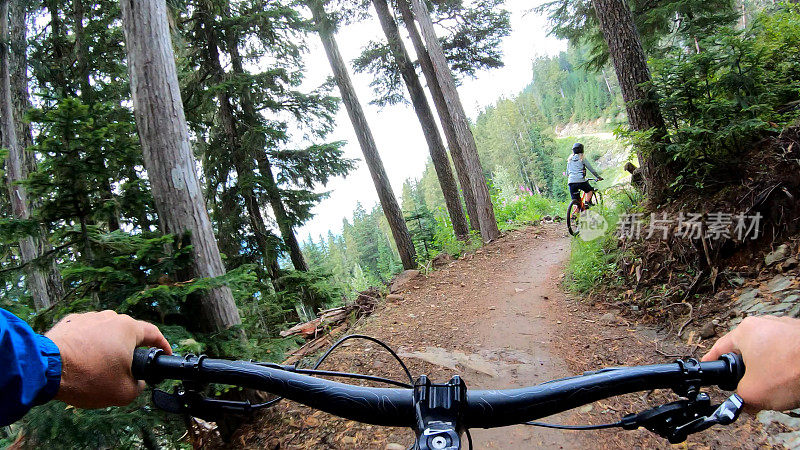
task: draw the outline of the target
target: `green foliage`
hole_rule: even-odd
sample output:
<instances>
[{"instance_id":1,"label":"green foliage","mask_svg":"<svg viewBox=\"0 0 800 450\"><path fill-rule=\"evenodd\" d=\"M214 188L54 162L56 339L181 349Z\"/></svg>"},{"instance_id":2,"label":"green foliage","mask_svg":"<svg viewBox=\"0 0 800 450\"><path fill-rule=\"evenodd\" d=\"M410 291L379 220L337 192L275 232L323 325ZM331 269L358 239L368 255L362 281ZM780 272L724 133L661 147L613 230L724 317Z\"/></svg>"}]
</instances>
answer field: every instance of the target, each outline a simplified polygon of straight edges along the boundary
<instances>
[{"instance_id":1,"label":"green foliage","mask_svg":"<svg viewBox=\"0 0 800 450\"><path fill-rule=\"evenodd\" d=\"M604 199L606 208L599 210L608 223L608 230L602 237L589 241L585 241L578 236L572 239L570 258L566 272L565 287L577 293L585 293L596 287L599 282L614 283L618 281L611 278L617 274L617 262L620 256L615 228L620 216L631 209L636 195L631 193L617 191L615 195Z\"/></svg>"},{"instance_id":2,"label":"green foliage","mask_svg":"<svg viewBox=\"0 0 800 450\"><path fill-rule=\"evenodd\" d=\"M136 168L141 162L141 151L130 111L110 104L97 103L90 106L75 98L65 98L51 110L31 110L28 118L40 131L35 144L29 151L36 153L39 159L38 170L32 173L24 184L31 196L38 199L37 213L41 221L52 224L73 222L84 227L90 223L103 222L116 229L120 224L120 207L113 192L112 183L120 183L121 196L126 198L127 213L137 219L151 211L151 199L146 189ZM85 247L83 256L88 257L92 250ZM82 238L86 240L84 228Z\"/></svg>"},{"instance_id":3,"label":"green foliage","mask_svg":"<svg viewBox=\"0 0 800 450\"><path fill-rule=\"evenodd\" d=\"M676 36L680 46L686 48L694 45L694 38L712 34L716 26L732 24L738 17L737 6L732 0L669 0L657 2L648 2L629 0L629 4L646 53L653 54L658 53L665 41ZM551 34L557 37L568 40L574 46L588 48L588 53L584 66L596 72L608 64L608 48L602 35L593 5L592 0L552 0L536 8L537 11L546 13L552 25Z\"/></svg>"},{"instance_id":4,"label":"green foliage","mask_svg":"<svg viewBox=\"0 0 800 450\"><path fill-rule=\"evenodd\" d=\"M429 1L428 6L434 22L439 28L441 45L454 76L458 79L465 77L475 77L478 71L503 67L501 46L503 38L510 34L510 13L503 8L504 0L480 0L468 2L461 0ZM386 41L370 41L353 61L354 70L359 73L370 73L374 76L370 84L376 96L370 103L382 106L400 103L406 101L406 90L398 67ZM352 2L357 6L349 10L342 9L339 14L343 14L353 17L369 17L366 13L371 3L356 1ZM395 15L399 20L401 13L396 11Z\"/></svg>"},{"instance_id":5,"label":"green foliage","mask_svg":"<svg viewBox=\"0 0 800 450\"><path fill-rule=\"evenodd\" d=\"M653 61L653 83L659 95L663 113L669 128L669 143L665 149L681 170L673 185L675 189L690 186L702 187L710 183L735 179L741 164L740 156L767 130L782 127L795 119L800 111L796 106L800 96L800 55L787 49L800 47L800 8L796 5L785 6L759 14L745 30L724 27L700 40L700 52L687 52L680 48L673 48L663 57Z\"/></svg>"},{"instance_id":6,"label":"green foliage","mask_svg":"<svg viewBox=\"0 0 800 450\"><path fill-rule=\"evenodd\" d=\"M510 201L502 201L495 203L496 207L495 212L499 226L503 229L509 229L539 221L545 216L548 215L552 217L559 216L563 217L566 213L567 203L553 200L537 195L531 193L525 190L521 190L519 195L515 197Z\"/></svg>"},{"instance_id":7,"label":"green foliage","mask_svg":"<svg viewBox=\"0 0 800 450\"><path fill-rule=\"evenodd\" d=\"M441 25L447 29L451 30L451 34L445 36L442 40L442 46L452 70L456 73L474 77L478 70L503 67L501 47L502 39L510 34L510 13L502 7L505 0L478 0L467 6L460 0L449 0L434 3L434 15L442 16Z\"/></svg>"},{"instance_id":8,"label":"green foliage","mask_svg":"<svg viewBox=\"0 0 800 450\"><path fill-rule=\"evenodd\" d=\"M463 241L456 238L451 222L447 214L438 214L435 218L436 222L434 230L433 243L433 248L437 249L442 252L448 253L452 256L457 257L466 252L474 251L482 245L482 241L478 232L473 231L467 241Z\"/></svg>"},{"instance_id":9,"label":"green foliage","mask_svg":"<svg viewBox=\"0 0 800 450\"><path fill-rule=\"evenodd\" d=\"M178 448L179 439L183 433L183 419L145 406L150 398L146 396L140 396L134 403L122 408L107 408L96 410L79 410L56 401L38 407L25 417L23 425L27 431L27 437L43 448L76 448L85 449L108 448L142 448L144 440L149 440L162 448Z\"/></svg>"},{"instance_id":10,"label":"green foliage","mask_svg":"<svg viewBox=\"0 0 800 450\"><path fill-rule=\"evenodd\" d=\"M359 202L351 219L344 219L341 236L329 231L327 238L320 237L317 243L310 236L303 244L303 252L311 268L329 276L330 289L334 289L339 299L344 297L352 298L359 292L373 286L380 286L402 270L401 264L382 211L379 205L375 205L369 213Z\"/></svg>"},{"instance_id":11,"label":"green foliage","mask_svg":"<svg viewBox=\"0 0 800 450\"><path fill-rule=\"evenodd\" d=\"M276 295L280 304L287 306L292 306L301 304L303 299L311 298L315 301L310 305L316 310L325 307L334 306L341 303L344 297L344 290L332 280L331 275L318 269L306 272L296 271L292 271L281 277L277 283L281 288Z\"/></svg>"},{"instance_id":12,"label":"green foliage","mask_svg":"<svg viewBox=\"0 0 800 450\"><path fill-rule=\"evenodd\" d=\"M546 215L553 217L566 214L566 203L536 194L529 187L522 185L516 185L504 182L504 169L495 174L495 179L501 182L500 187L490 183L490 192L495 211L496 219L501 230L512 229L539 221Z\"/></svg>"},{"instance_id":13,"label":"green foliage","mask_svg":"<svg viewBox=\"0 0 800 450\"><path fill-rule=\"evenodd\" d=\"M523 92L520 97L530 97L526 101L537 109L541 121L552 126L561 125L570 122L583 122L600 118L616 120L617 116L624 110L619 86L614 70L602 64L597 70L586 68L592 53L584 46L571 46L567 51L553 57L541 57L534 60L532 69L533 73L532 82Z\"/></svg>"},{"instance_id":14,"label":"green foliage","mask_svg":"<svg viewBox=\"0 0 800 450\"><path fill-rule=\"evenodd\" d=\"M406 102L406 91L399 68L398 68L388 43L370 41L359 56L352 61L356 72L373 74L373 78L370 84L376 97L369 102L380 107Z\"/></svg>"},{"instance_id":15,"label":"green foliage","mask_svg":"<svg viewBox=\"0 0 800 450\"><path fill-rule=\"evenodd\" d=\"M409 179L403 184L402 201L402 207L404 212L405 220L415 246L418 260L424 262L436 256L437 250L434 245L435 231L435 217L428 207L421 189L418 182Z\"/></svg>"}]
</instances>

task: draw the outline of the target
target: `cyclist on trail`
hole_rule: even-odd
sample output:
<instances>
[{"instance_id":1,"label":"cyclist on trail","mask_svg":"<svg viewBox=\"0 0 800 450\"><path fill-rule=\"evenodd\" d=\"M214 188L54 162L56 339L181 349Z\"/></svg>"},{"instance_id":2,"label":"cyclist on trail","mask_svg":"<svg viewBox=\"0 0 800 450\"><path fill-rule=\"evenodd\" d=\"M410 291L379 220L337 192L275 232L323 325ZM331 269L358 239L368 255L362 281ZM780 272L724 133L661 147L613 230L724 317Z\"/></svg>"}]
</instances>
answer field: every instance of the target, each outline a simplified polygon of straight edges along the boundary
<instances>
[{"instance_id":1,"label":"cyclist on trail","mask_svg":"<svg viewBox=\"0 0 800 450\"><path fill-rule=\"evenodd\" d=\"M581 200L581 191L588 193L585 206L592 206L592 200L594 193L594 188L586 179L586 173L587 169L596 177L598 181L602 181L603 179L592 166L589 161L585 159L583 143L575 143L572 150L573 154L568 157L566 176L568 176L568 184L571 197L574 200Z\"/></svg>"},{"instance_id":2,"label":"cyclist on trail","mask_svg":"<svg viewBox=\"0 0 800 450\"><path fill-rule=\"evenodd\" d=\"M31 407L45 403L54 398L79 408L96 408L127 405L143 390L143 382L136 382L131 373L133 350L140 346L158 347L171 354L170 344L154 325L109 311L68 315L57 324L44 336L36 334L25 322L0 308L0 426L6 426L21 418ZM800 320L784 317L747 317L736 329L721 338L704 357L705 361L717 360L723 353L734 352L741 354L746 366L746 371L738 386L738 393L748 406L757 409L787 410L800 407Z\"/></svg>"}]
</instances>

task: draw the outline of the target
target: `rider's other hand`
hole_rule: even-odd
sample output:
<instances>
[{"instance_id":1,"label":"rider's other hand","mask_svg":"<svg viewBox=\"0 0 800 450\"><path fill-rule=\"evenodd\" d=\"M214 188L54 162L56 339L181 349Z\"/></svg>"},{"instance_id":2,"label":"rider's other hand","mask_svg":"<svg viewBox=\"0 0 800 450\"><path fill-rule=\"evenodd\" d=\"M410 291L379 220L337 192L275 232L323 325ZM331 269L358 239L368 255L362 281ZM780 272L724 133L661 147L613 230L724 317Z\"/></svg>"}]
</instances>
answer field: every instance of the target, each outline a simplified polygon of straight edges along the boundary
<instances>
[{"instance_id":1,"label":"rider's other hand","mask_svg":"<svg viewBox=\"0 0 800 450\"><path fill-rule=\"evenodd\" d=\"M598 182L605 180L603 179L605 178L599 177L598 178Z\"/></svg>"},{"instance_id":2,"label":"rider's other hand","mask_svg":"<svg viewBox=\"0 0 800 450\"><path fill-rule=\"evenodd\" d=\"M59 391L55 398L77 407L84 408L97 408L127 405L135 399L144 387L144 383L134 380L131 373L132 358L134 349L139 346L148 346L162 348L167 354L171 354L170 345L156 326L112 311L68 315L45 334L56 344L60 351L62 360L62 375Z\"/></svg>"},{"instance_id":3,"label":"rider's other hand","mask_svg":"<svg viewBox=\"0 0 800 450\"><path fill-rule=\"evenodd\" d=\"M724 353L733 352L741 354L747 371L739 384L737 391L747 405L756 409L767 409L781 411L800 407L800 320L786 317L760 316L745 318L736 329L719 339L709 352L703 357L703 361L717 360Z\"/></svg>"}]
</instances>

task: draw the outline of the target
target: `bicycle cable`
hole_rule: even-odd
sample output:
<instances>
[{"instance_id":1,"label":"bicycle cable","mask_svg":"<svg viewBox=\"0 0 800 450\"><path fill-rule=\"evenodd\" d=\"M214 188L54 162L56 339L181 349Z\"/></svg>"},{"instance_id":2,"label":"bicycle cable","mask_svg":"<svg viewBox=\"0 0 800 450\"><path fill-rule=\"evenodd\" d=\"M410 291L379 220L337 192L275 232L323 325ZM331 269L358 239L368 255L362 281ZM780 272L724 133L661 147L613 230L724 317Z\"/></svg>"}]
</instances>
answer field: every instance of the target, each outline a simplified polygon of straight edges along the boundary
<instances>
[{"instance_id":1,"label":"bicycle cable","mask_svg":"<svg viewBox=\"0 0 800 450\"><path fill-rule=\"evenodd\" d=\"M338 347L348 340L353 339L361 339L370 341L378 344L391 354L398 362L404 371L410 382L413 386L414 379L406 365L393 349L391 349L388 345L376 338L364 335L352 334L354 335L349 335L342 338L338 341L322 355L312 369L317 370L324 360Z\"/></svg>"},{"instance_id":2,"label":"bicycle cable","mask_svg":"<svg viewBox=\"0 0 800 450\"><path fill-rule=\"evenodd\" d=\"M615 423L611 423L598 425L571 425L553 424L547 423L530 421L523 424L527 425L548 428L556 429L569 430L593 430L613 428L620 427L623 425L621 421Z\"/></svg>"},{"instance_id":3,"label":"bicycle cable","mask_svg":"<svg viewBox=\"0 0 800 450\"><path fill-rule=\"evenodd\" d=\"M279 364L264 362L254 362L254 364L265 367L268 367L300 374L336 377L358 379L388 384L410 389L414 387L410 384L387 378L362 374L333 371L293 368L288 368Z\"/></svg>"},{"instance_id":4,"label":"bicycle cable","mask_svg":"<svg viewBox=\"0 0 800 450\"><path fill-rule=\"evenodd\" d=\"M469 446L469 450L473 450L473 443L471 434L468 428L467 430L466 428L465 432L468 442Z\"/></svg>"},{"instance_id":5,"label":"bicycle cable","mask_svg":"<svg viewBox=\"0 0 800 450\"><path fill-rule=\"evenodd\" d=\"M375 338L364 335L349 335L342 338L338 341L321 356L312 369L303 369L299 368L299 360L294 366L293 370L276 363L251 361L253 364L298 373L310 375L318 375L358 379L377 382L394 385L408 389L412 389L414 380L405 364L395 351L383 342ZM410 384L387 378L361 374L318 370L319 367L335 349L349 339L362 339L374 342L386 349L399 363L411 382ZM254 409L261 409L271 407L285 398L280 396L268 401L250 406Z\"/></svg>"}]
</instances>

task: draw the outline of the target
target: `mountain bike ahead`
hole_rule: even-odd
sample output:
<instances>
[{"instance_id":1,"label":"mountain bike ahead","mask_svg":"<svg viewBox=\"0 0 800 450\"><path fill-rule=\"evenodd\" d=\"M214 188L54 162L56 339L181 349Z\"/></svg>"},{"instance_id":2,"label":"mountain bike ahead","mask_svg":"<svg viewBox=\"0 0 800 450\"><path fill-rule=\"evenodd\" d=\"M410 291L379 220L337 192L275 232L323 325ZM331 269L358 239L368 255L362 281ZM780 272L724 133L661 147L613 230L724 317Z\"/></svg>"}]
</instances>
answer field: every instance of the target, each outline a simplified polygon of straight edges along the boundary
<instances>
[{"instance_id":1,"label":"mountain bike ahead","mask_svg":"<svg viewBox=\"0 0 800 450\"><path fill-rule=\"evenodd\" d=\"M160 349L137 349L134 354L132 372L135 378L145 380L152 385L163 380L180 380L184 383L171 394L155 388L152 395L153 403L165 411L193 416L213 421L228 413L247 413L273 404L283 397L343 418L380 426L409 427L415 431L416 441L412 448L418 450L457 450L462 448L462 436L466 436L470 450L473 446L469 428L491 428L522 424L574 430L585 430L617 427L632 430L643 427L675 443L684 442L689 434L702 431L716 424L727 425L736 421L743 406L742 400L735 393L720 405L712 405L709 396L701 391L702 387L716 385L726 390L734 390L745 371L743 362L737 354L725 354L719 361L702 362L692 359L666 364L608 368L525 388L502 390L469 390L461 377L455 376L446 384L436 384L423 375L414 380L406 366L386 344L366 336L352 335L342 339L323 355L313 369L301 369L296 366L248 361L230 361L191 355L165 355ZM577 426L548 424L531 421L613 396L654 389L671 389L683 399L635 414L626 415L616 422L602 425ZM354 338L368 339L381 345L400 361L409 383L367 375L317 370L331 352L345 341ZM204 396L203 391L208 383L218 383L266 391L282 397L260 404L212 399ZM394 388L365 387L332 381L317 376L352 378L398 386Z\"/></svg>"},{"instance_id":2,"label":"mountain bike ahead","mask_svg":"<svg viewBox=\"0 0 800 450\"><path fill-rule=\"evenodd\" d=\"M572 200L568 207L567 214L567 225L570 235L577 236L580 230L580 226L581 214L589 209L590 205L586 205L586 199L589 194L584 192L578 200ZM594 205L603 206L603 198L601 190L594 190ZM598 182L599 180L595 178L591 178L586 181L591 181Z\"/></svg>"}]
</instances>

